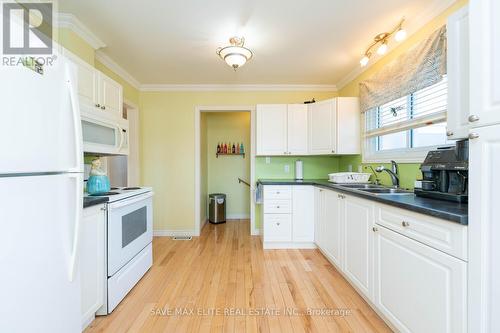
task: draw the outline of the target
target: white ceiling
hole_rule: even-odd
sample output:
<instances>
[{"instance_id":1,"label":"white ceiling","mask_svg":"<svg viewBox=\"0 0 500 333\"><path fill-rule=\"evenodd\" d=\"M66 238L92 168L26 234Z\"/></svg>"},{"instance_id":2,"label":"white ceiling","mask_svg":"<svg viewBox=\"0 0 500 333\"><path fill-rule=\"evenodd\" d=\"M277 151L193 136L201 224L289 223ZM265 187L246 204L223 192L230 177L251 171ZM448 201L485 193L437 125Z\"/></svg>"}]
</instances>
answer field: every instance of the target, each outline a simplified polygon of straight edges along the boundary
<instances>
[{"instance_id":1,"label":"white ceiling","mask_svg":"<svg viewBox=\"0 0 500 333\"><path fill-rule=\"evenodd\" d=\"M177 1L155 0L144 1L124 0L59 0L59 11L73 14L107 45L101 51L143 84L336 84L354 70L359 69L359 58L375 34L391 29L403 16L407 18L409 31L422 24L450 4L450 0L229 0L181 0ZM215 52L217 47L226 45L232 35L243 35L246 39L246 46L254 52L254 58L236 72L219 59Z\"/></svg>"}]
</instances>

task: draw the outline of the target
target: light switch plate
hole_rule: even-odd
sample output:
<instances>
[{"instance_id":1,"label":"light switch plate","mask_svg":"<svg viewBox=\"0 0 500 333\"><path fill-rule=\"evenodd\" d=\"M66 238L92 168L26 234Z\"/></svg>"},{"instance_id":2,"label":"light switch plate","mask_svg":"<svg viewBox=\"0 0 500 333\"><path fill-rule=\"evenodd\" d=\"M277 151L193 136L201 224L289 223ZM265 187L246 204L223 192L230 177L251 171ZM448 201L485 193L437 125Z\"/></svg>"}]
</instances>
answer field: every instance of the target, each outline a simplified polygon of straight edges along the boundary
<instances>
[{"instance_id":1,"label":"light switch plate","mask_svg":"<svg viewBox=\"0 0 500 333\"><path fill-rule=\"evenodd\" d=\"M290 165L286 164L284 167L284 171L285 173L289 173L290 171Z\"/></svg>"}]
</instances>

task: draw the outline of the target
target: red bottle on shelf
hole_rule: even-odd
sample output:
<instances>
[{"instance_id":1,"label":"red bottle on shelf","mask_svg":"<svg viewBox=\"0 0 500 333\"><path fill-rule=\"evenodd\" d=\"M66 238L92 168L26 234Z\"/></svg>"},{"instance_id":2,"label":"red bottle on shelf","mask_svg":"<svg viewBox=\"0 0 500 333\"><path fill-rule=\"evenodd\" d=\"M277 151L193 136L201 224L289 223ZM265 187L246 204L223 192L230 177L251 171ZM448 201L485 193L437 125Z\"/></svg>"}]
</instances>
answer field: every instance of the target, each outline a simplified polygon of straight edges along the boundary
<instances>
[{"instance_id":1,"label":"red bottle on shelf","mask_svg":"<svg viewBox=\"0 0 500 333\"><path fill-rule=\"evenodd\" d=\"M223 153L226 154L227 154L227 144L224 144L224 146Z\"/></svg>"}]
</instances>

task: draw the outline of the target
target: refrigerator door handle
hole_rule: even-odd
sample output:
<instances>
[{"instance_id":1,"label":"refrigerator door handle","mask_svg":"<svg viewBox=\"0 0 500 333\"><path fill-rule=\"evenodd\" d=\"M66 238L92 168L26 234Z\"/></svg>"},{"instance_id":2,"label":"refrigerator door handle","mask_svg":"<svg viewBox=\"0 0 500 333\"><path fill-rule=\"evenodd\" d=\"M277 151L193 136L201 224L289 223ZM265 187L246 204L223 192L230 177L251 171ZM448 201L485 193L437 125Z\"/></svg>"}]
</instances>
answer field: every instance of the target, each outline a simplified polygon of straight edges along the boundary
<instances>
[{"instance_id":1,"label":"refrigerator door handle","mask_svg":"<svg viewBox=\"0 0 500 333\"><path fill-rule=\"evenodd\" d=\"M68 175L75 179L76 189L75 202L75 208L74 223L73 236L72 249L70 254L69 267L69 281L72 282L75 278L76 273L78 264L79 256L79 252L81 233L81 224L83 212L83 174L78 173Z\"/></svg>"},{"instance_id":2,"label":"refrigerator door handle","mask_svg":"<svg viewBox=\"0 0 500 333\"><path fill-rule=\"evenodd\" d=\"M70 96L72 110L73 116L73 124L75 144L75 152L76 164L71 171L78 172L82 172L83 160L83 148L81 122L81 117L78 96L76 89L77 82L74 68L70 68L73 66L70 62L66 62L65 67L66 65L67 80Z\"/></svg>"}]
</instances>

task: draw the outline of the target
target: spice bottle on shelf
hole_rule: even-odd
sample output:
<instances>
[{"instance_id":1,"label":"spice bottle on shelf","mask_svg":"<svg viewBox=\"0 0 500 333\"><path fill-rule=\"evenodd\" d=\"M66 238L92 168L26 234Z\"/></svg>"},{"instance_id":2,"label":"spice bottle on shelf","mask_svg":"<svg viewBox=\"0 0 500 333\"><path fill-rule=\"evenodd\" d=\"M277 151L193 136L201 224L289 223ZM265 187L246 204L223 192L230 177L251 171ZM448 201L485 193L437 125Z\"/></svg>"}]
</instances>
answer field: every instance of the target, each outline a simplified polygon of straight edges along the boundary
<instances>
[{"instance_id":1,"label":"spice bottle on shelf","mask_svg":"<svg viewBox=\"0 0 500 333\"><path fill-rule=\"evenodd\" d=\"M233 142L232 149L232 154L235 154L236 152L235 144Z\"/></svg>"},{"instance_id":2,"label":"spice bottle on shelf","mask_svg":"<svg viewBox=\"0 0 500 333\"><path fill-rule=\"evenodd\" d=\"M217 147L217 154L221 153L220 146L220 144L218 144Z\"/></svg>"},{"instance_id":3,"label":"spice bottle on shelf","mask_svg":"<svg viewBox=\"0 0 500 333\"><path fill-rule=\"evenodd\" d=\"M227 144L224 144L223 153L226 154L227 152Z\"/></svg>"},{"instance_id":4,"label":"spice bottle on shelf","mask_svg":"<svg viewBox=\"0 0 500 333\"><path fill-rule=\"evenodd\" d=\"M240 154L240 148L239 143L236 143L236 154Z\"/></svg>"},{"instance_id":5,"label":"spice bottle on shelf","mask_svg":"<svg viewBox=\"0 0 500 333\"><path fill-rule=\"evenodd\" d=\"M241 142L240 149L240 154L244 154L245 153L244 148L243 142L242 144Z\"/></svg>"}]
</instances>

